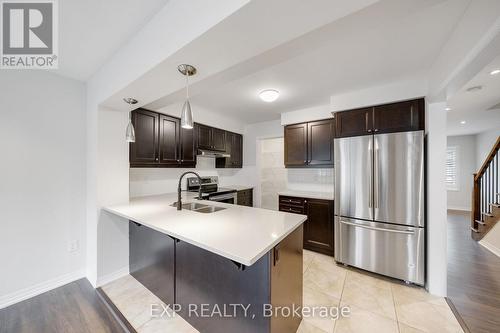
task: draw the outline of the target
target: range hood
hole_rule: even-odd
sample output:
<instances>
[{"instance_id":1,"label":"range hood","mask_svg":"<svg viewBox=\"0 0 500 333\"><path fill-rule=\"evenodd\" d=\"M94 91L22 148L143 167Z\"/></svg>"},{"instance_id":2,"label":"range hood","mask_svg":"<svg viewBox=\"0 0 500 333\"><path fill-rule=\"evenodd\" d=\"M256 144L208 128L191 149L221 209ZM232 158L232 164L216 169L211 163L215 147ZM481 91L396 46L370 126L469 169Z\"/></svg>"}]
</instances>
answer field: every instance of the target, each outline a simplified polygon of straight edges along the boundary
<instances>
[{"instance_id":1,"label":"range hood","mask_svg":"<svg viewBox=\"0 0 500 333\"><path fill-rule=\"evenodd\" d=\"M217 151L208 150L202 149L198 149L197 157L198 156L216 158L228 158L232 156L229 154Z\"/></svg>"}]
</instances>

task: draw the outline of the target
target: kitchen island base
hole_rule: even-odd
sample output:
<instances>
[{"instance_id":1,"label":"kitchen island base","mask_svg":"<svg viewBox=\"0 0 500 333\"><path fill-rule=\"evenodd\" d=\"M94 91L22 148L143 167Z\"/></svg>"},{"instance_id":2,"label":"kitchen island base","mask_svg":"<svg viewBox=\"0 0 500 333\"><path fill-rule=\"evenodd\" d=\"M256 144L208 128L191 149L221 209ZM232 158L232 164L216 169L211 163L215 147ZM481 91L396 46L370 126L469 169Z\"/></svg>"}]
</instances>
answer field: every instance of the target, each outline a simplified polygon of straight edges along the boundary
<instances>
[{"instance_id":1,"label":"kitchen island base","mask_svg":"<svg viewBox=\"0 0 500 333\"><path fill-rule=\"evenodd\" d=\"M246 333L269 333L296 332L302 319L287 312L302 307L302 257L303 229L301 225L251 266L246 266L183 241L175 240L166 235L131 221L129 230L130 236L130 271L135 278L167 304L174 304L179 315L200 332L205 333L233 332ZM286 311L275 311L285 307Z\"/></svg>"}]
</instances>

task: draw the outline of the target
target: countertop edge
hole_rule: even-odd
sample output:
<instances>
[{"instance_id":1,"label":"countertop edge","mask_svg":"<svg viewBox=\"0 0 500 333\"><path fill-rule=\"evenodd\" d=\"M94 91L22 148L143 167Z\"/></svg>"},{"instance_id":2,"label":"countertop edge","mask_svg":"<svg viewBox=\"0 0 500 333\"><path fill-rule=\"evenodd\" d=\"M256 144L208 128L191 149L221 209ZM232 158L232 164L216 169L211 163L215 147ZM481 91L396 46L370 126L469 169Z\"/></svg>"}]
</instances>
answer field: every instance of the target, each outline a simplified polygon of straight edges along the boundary
<instances>
[{"instance_id":1,"label":"countertop edge","mask_svg":"<svg viewBox=\"0 0 500 333\"><path fill-rule=\"evenodd\" d=\"M302 198L313 199L326 200L333 201L335 196L333 192L332 193L326 192L316 192L318 193L313 192L309 193L306 191L304 192L291 190L288 190L284 191L280 191L276 193L280 196L285 196Z\"/></svg>"},{"instance_id":2,"label":"countertop edge","mask_svg":"<svg viewBox=\"0 0 500 333\"><path fill-rule=\"evenodd\" d=\"M302 216L301 221L297 223L297 225L286 232L279 237L274 240L271 244L263 249L256 255L250 260L246 260L242 258L211 248L205 245L184 237L173 232L159 228L146 222L134 219L126 215L112 209L108 207L102 207L102 211L103 210L107 212L148 227L149 228L172 237L176 238L180 240L208 251L221 256L227 259L235 261L246 266L250 266L257 262L261 258L269 251L304 223L308 219L305 215L289 213L286 214L291 214L299 216Z\"/></svg>"}]
</instances>

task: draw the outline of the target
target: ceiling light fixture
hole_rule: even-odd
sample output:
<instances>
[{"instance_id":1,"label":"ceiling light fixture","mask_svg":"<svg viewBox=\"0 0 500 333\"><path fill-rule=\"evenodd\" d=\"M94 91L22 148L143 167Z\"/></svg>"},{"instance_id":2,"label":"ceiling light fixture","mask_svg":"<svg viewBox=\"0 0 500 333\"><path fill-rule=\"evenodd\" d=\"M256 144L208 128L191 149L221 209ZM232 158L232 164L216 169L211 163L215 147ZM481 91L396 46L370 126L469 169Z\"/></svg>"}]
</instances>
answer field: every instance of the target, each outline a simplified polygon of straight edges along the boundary
<instances>
[{"instance_id":1,"label":"ceiling light fixture","mask_svg":"<svg viewBox=\"0 0 500 333\"><path fill-rule=\"evenodd\" d=\"M135 132L134 127L131 120L131 114L133 110L133 105L137 104L139 102L138 101L132 98L124 98L123 100L128 104L130 108L129 113L129 122L126 129L126 142L135 142Z\"/></svg>"},{"instance_id":2,"label":"ceiling light fixture","mask_svg":"<svg viewBox=\"0 0 500 333\"><path fill-rule=\"evenodd\" d=\"M496 69L492 71L491 70L490 75L495 75L500 74L500 69Z\"/></svg>"},{"instance_id":3,"label":"ceiling light fixture","mask_svg":"<svg viewBox=\"0 0 500 333\"><path fill-rule=\"evenodd\" d=\"M447 107L446 106L445 111L451 111L452 110L451 107Z\"/></svg>"},{"instance_id":4,"label":"ceiling light fixture","mask_svg":"<svg viewBox=\"0 0 500 333\"><path fill-rule=\"evenodd\" d=\"M463 120L459 123L463 125L467 123L465 122L467 121Z\"/></svg>"},{"instance_id":5,"label":"ceiling light fixture","mask_svg":"<svg viewBox=\"0 0 500 333\"><path fill-rule=\"evenodd\" d=\"M279 91L272 89L266 89L268 90L264 90L259 93L259 97L264 101L269 103L277 100L279 96Z\"/></svg>"},{"instance_id":6,"label":"ceiling light fixture","mask_svg":"<svg viewBox=\"0 0 500 333\"><path fill-rule=\"evenodd\" d=\"M182 64L178 66L178 71L182 74L186 76L186 100L184 103L181 113L181 127L187 129L192 129L194 126L193 116L189 99L189 77L195 75L197 71L195 67L191 65L186 64Z\"/></svg>"},{"instance_id":7,"label":"ceiling light fixture","mask_svg":"<svg viewBox=\"0 0 500 333\"><path fill-rule=\"evenodd\" d=\"M477 86L474 86L466 89L467 92L476 92L482 89L484 87L480 85Z\"/></svg>"}]
</instances>

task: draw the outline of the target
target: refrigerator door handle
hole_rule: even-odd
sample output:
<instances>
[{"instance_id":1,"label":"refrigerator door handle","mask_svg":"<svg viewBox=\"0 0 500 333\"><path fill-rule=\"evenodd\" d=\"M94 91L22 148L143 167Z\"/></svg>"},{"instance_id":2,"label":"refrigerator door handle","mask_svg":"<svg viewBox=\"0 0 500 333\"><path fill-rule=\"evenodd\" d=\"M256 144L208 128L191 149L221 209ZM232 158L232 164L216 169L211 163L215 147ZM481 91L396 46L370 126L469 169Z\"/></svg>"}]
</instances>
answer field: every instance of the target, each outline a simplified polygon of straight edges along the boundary
<instances>
[{"instance_id":1,"label":"refrigerator door handle","mask_svg":"<svg viewBox=\"0 0 500 333\"><path fill-rule=\"evenodd\" d=\"M376 227L368 226L360 224L350 222L342 220L340 220L340 223L357 227L359 227L371 230L378 231L403 234L408 234L413 235L414 233L414 231L409 231L390 229Z\"/></svg>"},{"instance_id":2,"label":"refrigerator door handle","mask_svg":"<svg viewBox=\"0 0 500 333\"><path fill-rule=\"evenodd\" d=\"M378 209L379 207L379 167L380 169L379 160L379 146L378 141L376 137L374 137L374 177L373 186L374 188L373 193L374 208Z\"/></svg>"},{"instance_id":3,"label":"refrigerator door handle","mask_svg":"<svg viewBox=\"0 0 500 333\"><path fill-rule=\"evenodd\" d=\"M373 175L370 169L369 176L369 182L368 201L368 208L373 208ZM372 148L373 142L373 138L371 141L370 139L368 146L369 156L373 156L373 146ZM372 217L372 215L369 216Z\"/></svg>"}]
</instances>

